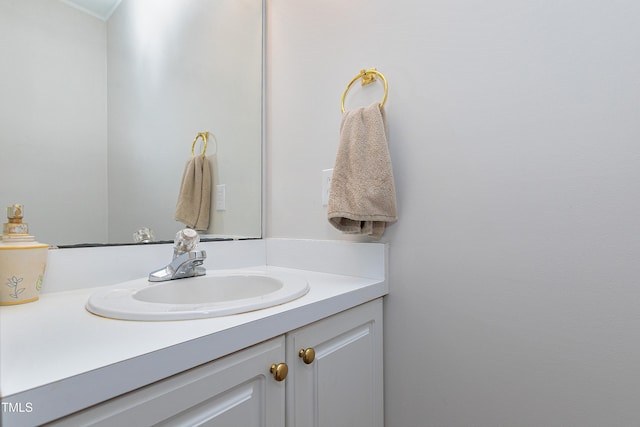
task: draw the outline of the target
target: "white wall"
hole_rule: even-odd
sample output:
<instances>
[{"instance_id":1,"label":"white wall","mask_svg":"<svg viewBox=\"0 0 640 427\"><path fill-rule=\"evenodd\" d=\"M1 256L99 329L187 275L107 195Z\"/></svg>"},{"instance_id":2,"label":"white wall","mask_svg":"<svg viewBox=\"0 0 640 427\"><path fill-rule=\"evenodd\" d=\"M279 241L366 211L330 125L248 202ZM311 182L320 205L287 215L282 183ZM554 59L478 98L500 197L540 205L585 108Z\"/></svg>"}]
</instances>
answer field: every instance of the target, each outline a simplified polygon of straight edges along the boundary
<instances>
[{"instance_id":1,"label":"white wall","mask_svg":"<svg viewBox=\"0 0 640 427\"><path fill-rule=\"evenodd\" d=\"M377 67L388 79L390 91L386 108L401 220L382 237L390 244L391 295L387 298L385 315L386 425L396 427L421 426L626 426L640 423L640 342L637 335L640 328L640 125L640 3L633 1L568 0L548 2L518 0L326 1L268 0L267 137L267 236L326 239L345 238L329 227L320 200L320 170L333 165L338 138L340 96L349 80L362 68Z\"/></svg>"},{"instance_id":2,"label":"white wall","mask_svg":"<svg viewBox=\"0 0 640 427\"><path fill-rule=\"evenodd\" d=\"M5 218L4 209L8 204L21 203L25 206L25 219L30 225L30 231L39 241L52 244L107 241L107 168L106 43L105 23L69 7L58 1L44 0L1 0L0 5L0 144L0 218Z\"/></svg>"}]
</instances>

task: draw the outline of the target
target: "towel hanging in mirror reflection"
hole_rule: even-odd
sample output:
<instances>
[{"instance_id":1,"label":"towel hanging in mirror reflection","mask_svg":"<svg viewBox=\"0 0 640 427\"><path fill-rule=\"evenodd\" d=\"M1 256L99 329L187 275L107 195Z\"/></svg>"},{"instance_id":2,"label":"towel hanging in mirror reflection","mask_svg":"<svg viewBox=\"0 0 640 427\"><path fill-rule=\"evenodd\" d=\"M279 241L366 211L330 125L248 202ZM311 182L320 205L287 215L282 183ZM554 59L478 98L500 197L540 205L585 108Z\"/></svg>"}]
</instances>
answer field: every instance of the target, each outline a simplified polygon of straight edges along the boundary
<instances>
[{"instance_id":1,"label":"towel hanging in mirror reflection","mask_svg":"<svg viewBox=\"0 0 640 427\"><path fill-rule=\"evenodd\" d=\"M213 180L212 170L210 162L206 156L207 144L210 132L199 132L192 144L192 156L186 163L181 183L174 219L198 231L206 231L209 227L211 216L211 191ZM203 142L202 151L197 156L195 153L195 145L200 138Z\"/></svg>"}]
</instances>

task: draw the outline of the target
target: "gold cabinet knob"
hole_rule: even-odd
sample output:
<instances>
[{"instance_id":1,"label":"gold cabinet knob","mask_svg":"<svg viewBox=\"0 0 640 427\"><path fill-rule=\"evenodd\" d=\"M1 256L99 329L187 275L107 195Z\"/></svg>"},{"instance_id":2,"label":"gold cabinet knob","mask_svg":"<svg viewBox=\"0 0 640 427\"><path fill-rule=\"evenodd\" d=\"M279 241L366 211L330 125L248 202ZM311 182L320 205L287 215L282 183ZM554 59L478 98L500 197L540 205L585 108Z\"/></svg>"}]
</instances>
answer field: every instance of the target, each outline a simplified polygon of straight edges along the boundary
<instances>
[{"instance_id":1,"label":"gold cabinet knob","mask_svg":"<svg viewBox=\"0 0 640 427\"><path fill-rule=\"evenodd\" d=\"M288 371L288 367L286 363L280 363L278 364L272 364L270 368L270 371L273 375L276 381L282 381L287 377Z\"/></svg>"},{"instance_id":2,"label":"gold cabinet knob","mask_svg":"<svg viewBox=\"0 0 640 427\"><path fill-rule=\"evenodd\" d=\"M314 361L315 357L315 351L312 347L307 349L301 349L298 354L305 364L310 364Z\"/></svg>"}]
</instances>

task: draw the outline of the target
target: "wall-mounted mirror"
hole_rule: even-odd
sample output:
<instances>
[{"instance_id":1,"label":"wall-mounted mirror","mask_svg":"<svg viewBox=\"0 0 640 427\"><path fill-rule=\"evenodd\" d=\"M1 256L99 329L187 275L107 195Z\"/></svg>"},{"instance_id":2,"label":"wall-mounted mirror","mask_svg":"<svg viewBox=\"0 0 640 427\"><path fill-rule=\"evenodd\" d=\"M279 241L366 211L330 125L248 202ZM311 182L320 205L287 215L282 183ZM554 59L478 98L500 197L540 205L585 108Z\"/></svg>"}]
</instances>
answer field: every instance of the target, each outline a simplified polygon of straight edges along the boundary
<instances>
[{"instance_id":1,"label":"wall-mounted mirror","mask_svg":"<svg viewBox=\"0 0 640 427\"><path fill-rule=\"evenodd\" d=\"M133 243L133 233L143 226L152 229L156 240L170 240L183 225L173 219L184 167L192 154L192 143L199 132L210 131L206 154L212 167L212 197L210 225L204 236L252 238L261 237L263 1L255 0L0 0L0 49L3 56L0 73L0 214L8 204L23 203L31 232L41 242L59 245L114 243ZM203 147L199 141L194 152L199 155Z\"/></svg>"}]
</instances>

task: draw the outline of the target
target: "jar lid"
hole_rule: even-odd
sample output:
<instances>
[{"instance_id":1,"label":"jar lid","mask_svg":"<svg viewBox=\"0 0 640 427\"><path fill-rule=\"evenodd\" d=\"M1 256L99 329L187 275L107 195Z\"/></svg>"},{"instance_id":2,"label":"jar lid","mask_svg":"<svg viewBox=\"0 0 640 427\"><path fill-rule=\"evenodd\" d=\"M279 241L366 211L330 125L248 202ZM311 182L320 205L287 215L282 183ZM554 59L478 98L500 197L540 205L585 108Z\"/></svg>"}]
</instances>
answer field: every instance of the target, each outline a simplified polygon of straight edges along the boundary
<instances>
[{"instance_id":1,"label":"jar lid","mask_svg":"<svg viewBox=\"0 0 640 427\"><path fill-rule=\"evenodd\" d=\"M24 209L23 205L19 204L14 204L7 207L6 212L8 222L3 224L3 239L5 235L29 235L28 224L22 222Z\"/></svg>"},{"instance_id":2,"label":"jar lid","mask_svg":"<svg viewBox=\"0 0 640 427\"><path fill-rule=\"evenodd\" d=\"M28 224L23 222L22 220L24 216L24 207L20 204L13 204L7 208L7 218L8 222L3 224L3 229L2 240L0 245L0 249L24 249L48 247L48 245L36 242L34 237L29 235Z\"/></svg>"}]
</instances>

